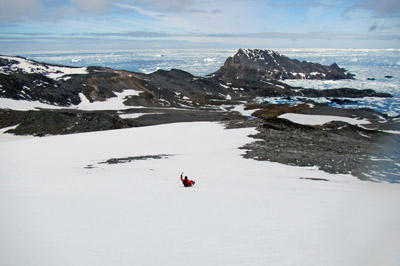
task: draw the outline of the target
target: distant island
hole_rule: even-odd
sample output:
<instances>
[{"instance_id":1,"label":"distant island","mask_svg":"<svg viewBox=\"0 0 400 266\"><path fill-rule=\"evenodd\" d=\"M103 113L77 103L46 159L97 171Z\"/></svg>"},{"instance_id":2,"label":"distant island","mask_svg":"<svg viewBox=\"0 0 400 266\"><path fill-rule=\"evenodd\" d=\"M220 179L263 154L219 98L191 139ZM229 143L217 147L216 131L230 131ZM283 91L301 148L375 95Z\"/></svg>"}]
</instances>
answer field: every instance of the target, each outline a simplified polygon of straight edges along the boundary
<instances>
[{"instance_id":1,"label":"distant island","mask_svg":"<svg viewBox=\"0 0 400 266\"><path fill-rule=\"evenodd\" d=\"M335 63L329 66L321 65L321 64L304 61L301 62L295 59L291 59L273 50L251 49L239 49L237 53L226 60L224 65L216 72L211 75L225 81L232 81L237 79L256 80L265 79L263 80L278 79L309 79L328 80L353 79L355 75L348 72L343 68L341 68Z\"/></svg>"}]
</instances>

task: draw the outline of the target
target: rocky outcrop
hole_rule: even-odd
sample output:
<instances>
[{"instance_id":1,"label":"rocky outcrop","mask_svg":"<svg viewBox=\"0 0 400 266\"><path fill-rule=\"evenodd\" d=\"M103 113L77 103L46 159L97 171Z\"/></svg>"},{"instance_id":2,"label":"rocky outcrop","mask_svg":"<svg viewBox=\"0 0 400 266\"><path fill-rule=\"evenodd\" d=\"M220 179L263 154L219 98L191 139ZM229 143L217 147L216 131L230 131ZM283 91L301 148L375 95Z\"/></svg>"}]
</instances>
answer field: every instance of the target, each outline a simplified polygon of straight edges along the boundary
<instances>
[{"instance_id":1,"label":"rocky outcrop","mask_svg":"<svg viewBox=\"0 0 400 266\"><path fill-rule=\"evenodd\" d=\"M327 80L352 79L354 75L341 68L335 63L329 66L303 61L301 62L295 59L291 59L272 50L252 49L239 49L237 53L227 59L222 67L216 72L211 75L227 82L231 82L237 79L253 80L286 79L314 79Z\"/></svg>"},{"instance_id":2,"label":"rocky outcrop","mask_svg":"<svg viewBox=\"0 0 400 266\"><path fill-rule=\"evenodd\" d=\"M297 92L301 93L302 96L316 98L320 97L335 98L353 98L374 97L379 97L388 98L392 97L392 95L388 93L380 93L375 91L371 89L365 89L361 90L352 88L339 88L337 89L318 90L310 89L299 89Z\"/></svg>"},{"instance_id":3,"label":"rocky outcrop","mask_svg":"<svg viewBox=\"0 0 400 266\"><path fill-rule=\"evenodd\" d=\"M229 127L238 127L251 126L256 127L257 133L251 136L256 140L247 144L242 148L246 151L244 157L264 161L270 161L299 166L316 167L329 173L351 174L365 180L383 180L395 183L400 183L399 175L400 167L398 163L400 156L398 149L400 142L400 135L384 133L385 127L390 125L392 129L400 130L400 121L396 118L391 118L368 109L349 109L335 108L322 104L311 105L307 104L295 105L281 104L271 104L267 105L260 105L248 106L248 110L255 109L254 115L257 119L229 123ZM365 124L361 127L353 125L340 121L334 121L320 125L302 125L280 117L283 113L291 113L313 115L322 115L342 117L362 118L369 121L369 124Z\"/></svg>"},{"instance_id":4,"label":"rocky outcrop","mask_svg":"<svg viewBox=\"0 0 400 266\"><path fill-rule=\"evenodd\" d=\"M159 108L147 108L138 108L116 111L87 111L64 109L57 109L51 110L47 109L26 111L6 110L0 109L0 128L10 128L5 132L20 135L33 135L37 136L69 134L87 132L146 126L182 122L207 121L221 121L246 119L240 115L233 112L213 112L209 110L189 109Z\"/></svg>"},{"instance_id":5,"label":"rocky outcrop","mask_svg":"<svg viewBox=\"0 0 400 266\"><path fill-rule=\"evenodd\" d=\"M114 112L99 111L97 112L88 112L72 110L47 110L25 111L0 110L0 128L7 127L16 126L16 127L7 131L7 133L12 133L18 135L29 135L42 136L47 135L70 134L75 133L96 131L116 129L126 128L138 126L139 125L132 121L124 121Z\"/></svg>"},{"instance_id":6,"label":"rocky outcrop","mask_svg":"<svg viewBox=\"0 0 400 266\"><path fill-rule=\"evenodd\" d=\"M299 166L316 167L330 173L351 174L363 180L383 180L398 183L399 179L398 173L400 169L398 163L399 157L398 148L400 144L400 136L393 134L392 135L377 131L367 130L344 123L333 122L322 127L300 125L287 120L276 118L265 118L257 121L256 126L258 133L252 136L256 140L244 146L246 153L243 157L264 161L270 161Z\"/></svg>"}]
</instances>

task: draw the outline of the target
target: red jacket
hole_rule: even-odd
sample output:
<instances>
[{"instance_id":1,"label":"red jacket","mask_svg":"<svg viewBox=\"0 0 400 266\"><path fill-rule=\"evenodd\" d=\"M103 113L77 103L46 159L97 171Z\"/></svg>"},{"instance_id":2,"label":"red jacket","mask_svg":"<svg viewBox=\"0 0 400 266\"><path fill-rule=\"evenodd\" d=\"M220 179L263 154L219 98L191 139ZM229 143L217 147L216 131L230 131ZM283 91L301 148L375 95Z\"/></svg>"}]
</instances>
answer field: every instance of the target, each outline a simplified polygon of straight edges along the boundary
<instances>
[{"instance_id":1,"label":"red jacket","mask_svg":"<svg viewBox=\"0 0 400 266\"><path fill-rule=\"evenodd\" d=\"M187 177L183 178L182 174L180 178L183 183L183 184L185 187L189 187L193 185L194 183L194 181L193 180L189 180Z\"/></svg>"}]
</instances>

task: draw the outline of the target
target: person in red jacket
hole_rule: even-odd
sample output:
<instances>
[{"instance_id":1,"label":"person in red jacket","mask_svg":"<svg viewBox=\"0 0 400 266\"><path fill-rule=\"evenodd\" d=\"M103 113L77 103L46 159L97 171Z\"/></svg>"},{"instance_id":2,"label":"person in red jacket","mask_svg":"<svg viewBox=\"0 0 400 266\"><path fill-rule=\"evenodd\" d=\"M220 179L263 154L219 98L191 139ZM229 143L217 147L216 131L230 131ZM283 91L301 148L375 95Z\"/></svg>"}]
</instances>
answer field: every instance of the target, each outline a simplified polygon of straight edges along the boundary
<instances>
[{"instance_id":1,"label":"person in red jacket","mask_svg":"<svg viewBox=\"0 0 400 266\"><path fill-rule=\"evenodd\" d=\"M188 179L188 178L186 175L184 179L183 177L183 172L180 177L180 178L182 182L185 187L190 187L194 185L195 183L195 181Z\"/></svg>"}]
</instances>

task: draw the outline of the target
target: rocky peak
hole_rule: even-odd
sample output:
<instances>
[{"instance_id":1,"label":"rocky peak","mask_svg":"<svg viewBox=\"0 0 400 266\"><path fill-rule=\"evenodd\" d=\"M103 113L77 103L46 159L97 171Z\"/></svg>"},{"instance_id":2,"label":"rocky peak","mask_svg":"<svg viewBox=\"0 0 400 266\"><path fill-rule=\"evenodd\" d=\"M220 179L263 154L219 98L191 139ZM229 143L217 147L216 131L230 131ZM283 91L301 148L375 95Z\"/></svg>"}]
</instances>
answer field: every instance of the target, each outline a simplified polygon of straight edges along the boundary
<instances>
[{"instance_id":1,"label":"rocky peak","mask_svg":"<svg viewBox=\"0 0 400 266\"><path fill-rule=\"evenodd\" d=\"M277 63L274 57L279 58L283 57L282 55L277 52L272 50L252 49L241 48L238 51L234 56L235 57L247 60L253 62L261 61L261 63Z\"/></svg>"},{"instance_id":2,"label":"rocky peak","mask_svg":"<svg viewBox=\"0 0 400 266\"><path fill-rule=\"evenodd\" d=\"M244 48L238 50L238 52L226 60L224 66L212 75L222 80L230 82L237 79L253 80L272 79L316 79L327 80L348 79L352 79L354 75L348 73L345 69L341 68L335 63L330 66L307 62L305 61L301 62L295 59L291 59L272 50L254 49L242 49Z\"/></svg>"}]
</instances>

